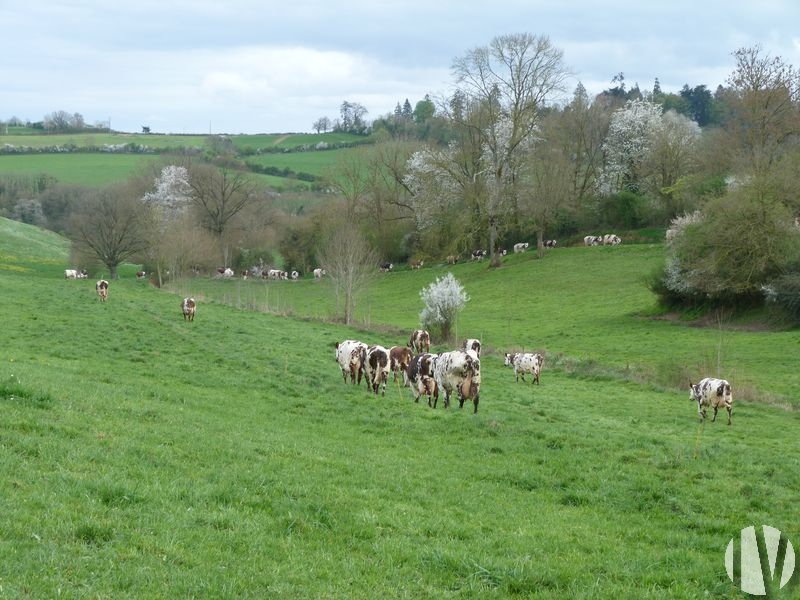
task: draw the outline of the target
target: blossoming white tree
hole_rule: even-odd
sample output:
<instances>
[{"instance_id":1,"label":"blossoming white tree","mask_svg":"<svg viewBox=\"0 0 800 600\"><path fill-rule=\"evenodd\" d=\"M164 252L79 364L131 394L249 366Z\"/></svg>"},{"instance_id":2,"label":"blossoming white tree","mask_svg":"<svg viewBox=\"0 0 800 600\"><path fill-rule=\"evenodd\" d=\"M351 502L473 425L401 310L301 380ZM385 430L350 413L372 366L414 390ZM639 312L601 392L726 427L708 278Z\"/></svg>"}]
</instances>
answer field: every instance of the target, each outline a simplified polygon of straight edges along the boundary
<instances>
[{"instance_id":1,"label":"blossoming white tree","mask_svg":"<svg viewBox=\"0 0 800 600\"><path fill-rule=\"evenodd\" d=\"M452 274L448 273L420 291L420 296L425 306L420 314L420 321L423 328L437 330L443 340L450 340L452 328L458 315L464 307L469 298L463 287Z\"/></svg>"}]
</instances>

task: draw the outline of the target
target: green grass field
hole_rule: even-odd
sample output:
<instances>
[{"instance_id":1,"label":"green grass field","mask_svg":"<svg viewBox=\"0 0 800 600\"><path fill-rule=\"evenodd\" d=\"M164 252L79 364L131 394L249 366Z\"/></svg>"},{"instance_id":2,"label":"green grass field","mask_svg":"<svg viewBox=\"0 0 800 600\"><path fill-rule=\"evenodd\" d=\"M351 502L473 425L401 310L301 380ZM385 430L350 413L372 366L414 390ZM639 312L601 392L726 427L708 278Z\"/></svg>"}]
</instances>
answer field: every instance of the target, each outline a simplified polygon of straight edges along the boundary
<instances>
[{"instance_id":1,"label":"green grass field","mask_svg":"<svg viewBox=\"0 0 800 600\"><path fill-rule=\"evenodd\" d=\"M556 250L542 260L517 255L495 272L482 265L456 265L454 272L472 297L459 322L459 335L484 338L480 412L414 404L409 391L391 385L383 398L343 383L333 352L333 342L351 337L388 345L405 343L420 310L418 290L446 268L394 272L376 281L361 306L359 328L348 328L305 317L333 315L335 305L327 282L184 281L171 293L134 279L135 265L123 268L105 304L97 301L93 280L63 280L68 248L56 235L0 219L0 302L7 316L0 356L0 533L0 597L183 598L741 598L724 571L725 546L746 526L770 524L800 545L797 503L800 475L797 452L798 411L736 396L733 425L699 423L687 392L647 381L647 369L659 374L666 360L694 373L712 352L738 391L743 379L764 396L797 398L796 374L773 365L796 355L798 335L698 329L651 319L652 300L639 281L658 259L657 246ZM513 372L502 366L501 352L511 346L544 349L548 355L540 386L514 382ZM180 294L189 292L200 300L195 322L184 322L179 311ZM591 287L602 276L605 288Z\"/></svg>"}]
</instances>

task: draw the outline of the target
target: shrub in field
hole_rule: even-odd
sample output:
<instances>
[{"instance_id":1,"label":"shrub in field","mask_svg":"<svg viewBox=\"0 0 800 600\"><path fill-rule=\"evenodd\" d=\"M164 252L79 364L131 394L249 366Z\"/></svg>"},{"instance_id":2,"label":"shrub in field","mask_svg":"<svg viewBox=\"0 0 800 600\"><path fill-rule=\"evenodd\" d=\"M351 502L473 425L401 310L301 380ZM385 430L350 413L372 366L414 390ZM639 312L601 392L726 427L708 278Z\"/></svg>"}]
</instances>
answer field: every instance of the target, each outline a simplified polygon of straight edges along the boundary
<instances>
[{"instance_id":1,"label":"shrub in field","mask_svg":"<svg viewBox=\"0 0 800 600\"><path fill-rule=\"evenodd\" d=\"M453 324L469 298L463 287L452 274L450 273L438 279L433 283L421 290L420 296L425 306L420 314L420 321L423 328L437 330L444 341L450 339Z\"/></svg>"}]
</instances>

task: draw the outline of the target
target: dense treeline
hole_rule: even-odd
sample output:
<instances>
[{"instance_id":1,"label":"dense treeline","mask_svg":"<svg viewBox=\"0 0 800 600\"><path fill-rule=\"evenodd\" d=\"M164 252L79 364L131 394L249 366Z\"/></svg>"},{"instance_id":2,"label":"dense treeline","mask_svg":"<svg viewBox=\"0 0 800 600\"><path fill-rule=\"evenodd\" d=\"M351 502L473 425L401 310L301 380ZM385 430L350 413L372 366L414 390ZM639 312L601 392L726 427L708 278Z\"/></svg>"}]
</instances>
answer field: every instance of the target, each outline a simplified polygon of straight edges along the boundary
<instances>
[{"instance_id":1,"label":"dense treeline","mask_svg":"<svg viewBox=\"0 0 800 600\"><path fill-rule=\"evenodd\" d=\"M588 234L616 232L629 241L646 232L669 233L664 271L653 276L650 285L666 307L781 305L797 318L800 283L800 239L796 222L800 206L793 179L800 161L800 82L796 69L756 47L735 51L736 69L713 93L703 85L686 86L678 93L663 93L657 79L650 91L628 86L620 73L603 93L591 98L581 84L568 91L562 54L547 37L519 34L496 37L488 46L472 49L453 62L454 91L447 97L398 102L395 112L366 123L364 106L345 101L340 121L318 120L317 131L332 129L362 135L365 143L337 156L322 176L254 164L225 136L214 136L201 156L166 155L104 200L140 202L157 187L174 185L182 199L165 211L163 199L151 204L142 223L149 253L130 255L174 276L221 265L241 268L263 263L308 272L330 253L324 247L336 227L353 227L379 259L401 264L411 259L434 261L484 247L497 265L501 250L523 240L532 243L543 257L543 240L558 238L563 246ZM0 180L0 209L4 215L74 234L74 216L96 193L80 193L51 182L17 177ZM244 184L248 170L313 181L322 201L309 197L301 209L287 211L278 194ZM165 168L185 168L181 180L167 185ZM240 184L232 194L228 187L233 180ZM80 216L89 221L98 210ZM183 240L179 248L166 240Z\"/></svg>"}]
</instances>

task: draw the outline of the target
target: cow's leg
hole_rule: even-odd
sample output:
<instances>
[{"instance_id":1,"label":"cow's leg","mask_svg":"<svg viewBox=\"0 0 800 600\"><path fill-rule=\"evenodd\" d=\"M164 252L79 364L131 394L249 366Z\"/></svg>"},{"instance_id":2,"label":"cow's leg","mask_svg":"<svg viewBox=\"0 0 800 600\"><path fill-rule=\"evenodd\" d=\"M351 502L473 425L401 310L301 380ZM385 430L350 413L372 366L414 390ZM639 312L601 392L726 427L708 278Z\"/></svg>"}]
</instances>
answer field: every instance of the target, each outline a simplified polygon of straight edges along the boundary
<instances>
[{"instance_id":1,"label":"cow's leg","mask_svg":"<svg viewBox=\"0 0 800 600\"><path fill-rule=\"evenodd\" d=\"M732 409L731 405L727 407L728 419L728 425L731 425Z\"/></svg>"},{"instance_id":2,"label":"cow's leg","mask_svg":"<svg viewBox=\"0 0 800 600\"><path fill-rule=\"evenodd\" d=\"M479 397L480 396L476 395L473 401L474 403L474 410L473 414L476 414L478 410L479 398Z\"/></svg>"},{"instance_id":3,"label":"cow's leg","mask_svg":"<svg viewBox=\"0 0 800 600\"><path fill-rule=\"evenodd\" d=\"M718 408L719 407L715 406L714 405L713 412L712 422L715 422L717 416Z\"/></svg>"}]
</instances>

